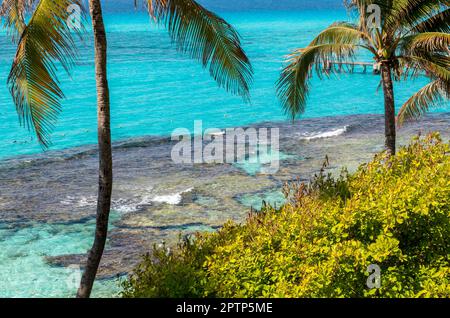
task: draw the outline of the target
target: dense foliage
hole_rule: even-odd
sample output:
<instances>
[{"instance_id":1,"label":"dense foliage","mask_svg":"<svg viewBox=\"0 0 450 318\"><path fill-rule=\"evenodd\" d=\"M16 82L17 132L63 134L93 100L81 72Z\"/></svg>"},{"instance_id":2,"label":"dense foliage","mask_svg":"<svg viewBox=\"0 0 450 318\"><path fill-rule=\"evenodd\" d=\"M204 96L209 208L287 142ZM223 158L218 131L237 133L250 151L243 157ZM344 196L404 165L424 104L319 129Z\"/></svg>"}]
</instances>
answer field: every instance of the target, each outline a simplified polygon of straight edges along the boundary
<instances>
[{"instance_id":1,"label":"dense foliage","mask_svg":"<svg viewBox=\"0 0 450 318\"><path fill-rule=\"evenodd\" d=\"M168 251L166 247L157 248L147 256L123 285L123 296L128 297L450 297L450 145L441 141L439 135L431 135L423 139L415 138L409 146L401 149L396 156L388 157L382 153L350 175L344 172L336 179L322 171L309 185L295 184L286 189L288 203L277 211L268 206L260 213L251 215L243 225L228 223L217 233L200 234L193 239L184 239L174 251ZM381 288L369 289L366 284L369 274L366 267L376 263L381 269Z\"/></svg>"}]
</instances>

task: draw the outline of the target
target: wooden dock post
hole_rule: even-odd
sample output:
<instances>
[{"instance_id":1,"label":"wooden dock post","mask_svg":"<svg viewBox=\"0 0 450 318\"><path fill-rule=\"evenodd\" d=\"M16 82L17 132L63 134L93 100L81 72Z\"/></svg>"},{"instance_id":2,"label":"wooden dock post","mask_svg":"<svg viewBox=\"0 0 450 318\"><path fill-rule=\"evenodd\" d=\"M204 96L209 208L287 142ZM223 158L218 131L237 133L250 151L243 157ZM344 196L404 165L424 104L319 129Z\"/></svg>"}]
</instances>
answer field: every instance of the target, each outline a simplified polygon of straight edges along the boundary
<instances>
[{"instance_id":1,"label":"wooden dock post","mask_svg":"<svg viewBox=\"0 0 450 318\"><path fill-rule=\"evenodd\" d=\"M373 74L376 75L380 74L381 72L381 64L379 63L374 63L373 66Z\"/></svg>"}]
</instances>

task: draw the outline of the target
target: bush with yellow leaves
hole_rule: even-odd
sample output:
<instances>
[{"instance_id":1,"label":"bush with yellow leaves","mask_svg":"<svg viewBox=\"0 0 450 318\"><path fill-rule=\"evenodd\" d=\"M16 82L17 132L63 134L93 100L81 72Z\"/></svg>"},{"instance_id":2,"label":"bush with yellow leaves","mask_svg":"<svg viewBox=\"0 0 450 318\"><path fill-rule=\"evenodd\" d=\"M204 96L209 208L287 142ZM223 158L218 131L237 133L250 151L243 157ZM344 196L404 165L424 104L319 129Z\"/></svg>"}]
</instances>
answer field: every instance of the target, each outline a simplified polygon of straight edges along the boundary
<instances>
[{"instance_id":1,"label":"bush with yellow leaves","mask_svg":"<svg viewBox=\"0 0 450 318\"><path fill-rule=\"evenodd\" d=\"M123 297L450 297L450 145L442 141L437 133L423 138L416 137L408 147L403 147L395 156L389 157L384 153L377 155L373 161L363 165L351 176L344 171L339 178L334 178L323 170L308 184L293 184L286 188L287 204L276 210L268 206L260 213L251 214L244 224L227 223L215 234L199 234L193 239L184 239L172 253L156 248L136 269L123 284ZM370 264L378 265L381 270L381 288L369 288L366 283L369 275L367 269Z\"/></svg>"}]
</instances>

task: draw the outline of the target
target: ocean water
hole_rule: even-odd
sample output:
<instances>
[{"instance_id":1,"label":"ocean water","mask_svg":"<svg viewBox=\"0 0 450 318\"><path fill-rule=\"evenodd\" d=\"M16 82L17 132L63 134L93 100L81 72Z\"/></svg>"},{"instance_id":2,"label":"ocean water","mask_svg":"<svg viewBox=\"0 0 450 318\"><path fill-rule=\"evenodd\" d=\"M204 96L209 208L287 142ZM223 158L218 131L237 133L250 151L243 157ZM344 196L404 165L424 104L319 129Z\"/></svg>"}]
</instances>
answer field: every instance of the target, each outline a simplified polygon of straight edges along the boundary
<instances>
[{"instance_id":1,"label":"ocean water","mask_svg":"<svg viewBox=\"0 0 450 318\"><path fill-rule=\"evenodd\" d=\"M2 279L1 292L0 296L17 298L26 297L75 297L81 274L81 269L78 264L66 267L60 266L50 266L46 260L49 257L70 253L84 253L92 244L92 236L95 230L95 223L93 219L87 222L68 224L54 224L38 223L23 228L0 223L0 275ZM110 280L98 280L95 284L93 297L112 296L120 290L116 279ZM114 213L110 218L114 221Z\"/></svg>"},{"instance_id":2,"label":"ocean water","mask_svg":"<svg viewBox=\"0 0 450 318\"><path fill-rule=\"evenodd\" d=\"M344 10L319 10L282 12L223 12L223 16L237 28L243 38L243 45L253 64L255 71L251 104L244 104L240 98L224 93L201 67L175 50L164 29L153 26L145 13L105 14L109 45L109 77L111 93L112 131L114 141L115 181L113 197L113 216L110 237L99 277L94 289L94 296L115 296L118 290L117 280L111 278L129 271L152 246L163 242L175 242L179 234L215 230L228 219L242 221L251 207L259 211L263 200L277 206L283 203L281 188L283 183L298 178L306 180L319 169L325 155L330 155L333 170L345 165L355 168L383 147L383 96L377 89L380 77L355 69L354 74L340 74L337 79L313 80L307 111L300 122L290 123L282 112L275 96L275 84L283 63L283 57L294 49L304 46L322 29L337 20L349 20ZM19 126L16 113L5 84L15 49L4 34L0 33L0 120L0 280L0 297L71 297L77 288L71 281L77 273L70 265L80 265L82 257L91 244L94 221L97 159L95 150L96 134L96 107L92 39L89 32L80 47L80 58L70 78L62 74L60 78L66 97L58 123L52 137L53 144L45 154L31 133ZM170 161L171 144L166 138L175 128L193 129L194 120L203 120L203 129L247 126L280 128L280 170L272 176L259 175L260 165L245 160L232 165L177 166ZM438 130L448 139L450 118L448 105L443 105L421 122L412 124L399 131L399 142L404 145L414 133ZM414 92L427 82L424 77L414 81L396 84L396 101L399 106ZM370 62L370 57L362 53L359 59ZM269 161L275 153L267 153L263 160Z\"/></svg>"},{"instance_id":3,"label":"ocean water","mask_svg":"<svg viewBox=\"0 0 450 318\"><path fill-rule=\"evenodd\" d=\"M184 127L191 128L194 120L202 120L204 128L219 127L234 127L264 121L286 119L275 96L275 83L279 76L284 56L296 48L305 46L321 30L336 20L349 20L345 10L319 10L315 11L281 12L242 12L224 13L223 16L235 26L243 38L243 45L254 66L255 72L251 104L244 104L241 99L219 90L206 70L177 51L171 43L164 29L153 26L146 13L107 14L105 18L109 44L109 64L108 73L111 92L112 132L115 141L143 135L168 135L176 128ZM63 110L52 137L53 145L50 150L69 148L96 142L96 105L92 39L89 33L84 42L79 44L80 58L70 78L62 73L60 79L66 98L63 103ZM379 77L357 71L351 75L341 75L338 80L313 80L311 95L304 118L356 114L379 114L383 112L381 92L377 92ZM43 152L33 135L19 126L17 116L5 84L0 86L0 118L2 125L0 132L0 158ZM0 37L0 83L5 83L14 53L14 48L3 33ZM426 83L426 79L420 78L413 82L401 83L396 87L396 99L399 106L415 91ZM370 57L362 55L361 60L370 61Z\"/></svg>"}]
</instances>

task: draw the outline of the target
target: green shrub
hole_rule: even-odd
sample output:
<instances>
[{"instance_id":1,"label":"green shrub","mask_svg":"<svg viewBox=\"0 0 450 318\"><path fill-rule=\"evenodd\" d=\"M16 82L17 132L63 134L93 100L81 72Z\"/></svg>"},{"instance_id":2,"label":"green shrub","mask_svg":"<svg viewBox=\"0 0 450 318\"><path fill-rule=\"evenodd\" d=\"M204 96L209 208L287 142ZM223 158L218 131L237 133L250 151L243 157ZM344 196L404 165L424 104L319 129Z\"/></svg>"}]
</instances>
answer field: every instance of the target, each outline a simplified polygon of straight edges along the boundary
<instances>
[{"instance_id":1,"label":"green shrub","mask_svg":"<svg viewBox=\"0 0 450 318\"><path fill-rule=\"evenodd\" d=\"M261 213L251 215L243 225L227 223L219 232L211 234L198 234L194 240L185 240L170 254L164 249L155 249L123 284L123 296L128 297L450 297L450 145L442 142L438 134L433 134L423 139L415 138L409 146L401 149L396 156L388 158L384 153L377 155L373 161L361 166L352 176L344 172L337 180L321 171L310 184L295 184L284 190L289 200L279 211L268 207ZM381 288L370 289L366 286L367 268L371 263L381 267Z\"/></svg>"}]
</instances>

